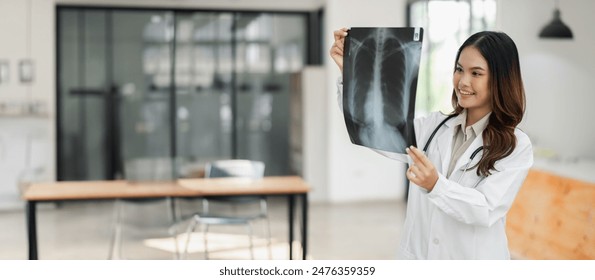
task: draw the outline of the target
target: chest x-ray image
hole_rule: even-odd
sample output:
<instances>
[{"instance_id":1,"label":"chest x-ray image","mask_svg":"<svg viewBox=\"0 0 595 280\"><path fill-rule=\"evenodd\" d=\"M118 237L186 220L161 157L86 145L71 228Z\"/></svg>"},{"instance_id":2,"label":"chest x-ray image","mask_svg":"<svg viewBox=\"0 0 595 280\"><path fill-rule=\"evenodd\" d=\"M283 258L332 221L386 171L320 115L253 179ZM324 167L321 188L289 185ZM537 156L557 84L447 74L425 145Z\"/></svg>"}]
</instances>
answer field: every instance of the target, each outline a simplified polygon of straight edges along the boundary
<instances>
[{"instance_id":1,"label":"chest x-ray image","mask_svg":"<svg viewBox=\"0 0 595 280\"><path fill-rule=\"evenodd\" d=\"M388 152L405 153L405 148L411 145L416 145L413 127L417 82L422 45L423 29L419 28L351 28L345 40L343 70L343 107L346 126L352 143Z\"/></svg>"}]
</instances>

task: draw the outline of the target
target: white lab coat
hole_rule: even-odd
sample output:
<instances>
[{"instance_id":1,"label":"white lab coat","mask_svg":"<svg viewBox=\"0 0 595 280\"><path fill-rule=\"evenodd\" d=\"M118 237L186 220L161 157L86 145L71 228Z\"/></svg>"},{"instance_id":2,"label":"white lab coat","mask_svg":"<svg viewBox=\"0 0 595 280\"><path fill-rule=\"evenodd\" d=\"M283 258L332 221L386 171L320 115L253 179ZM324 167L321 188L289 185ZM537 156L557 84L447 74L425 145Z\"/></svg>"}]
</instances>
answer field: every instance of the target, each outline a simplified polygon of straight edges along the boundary
<instances>
[{"instance_id":1,"label":"white lab coat","mask_svg":"<svg viewBox=\"0 0 595 280\"><path fill-rule=\"evenodd\" d=\"M467 171L458 183L472 153L483 144L483 138L480 134L458 160L450 178L445 177L452 152L452 144L454 131L453 118L445 123L443 127L435 136L426 154L439 172L439 178L431 193L411 182L408 200L407 215L399 248L399 257L407 259L506 259L510 258L505 230L506 216L533 162L532 145L527 135L516 128L517 146L511 155L496 162L495 169L489 177L478 177L475 169ZM424 145L434 128L446 117L439 113L433 113L428 117L416 119L414 124L418 145ZM480 153L474 159L470 166L474 166L481 158Z\"/></svg>"},{"instance_id":2,"label":"white lab coat","mask_svg":"<svg viewBox=\"0 0 595 280\"><path fill-rule=\"evenodd\" d=\"M459 183L458 181L473 152L483 144L483 136L479 135L456 163L455 168L450 177L446 177L452 151L452 145L454 130L454 118L446 122L433 139L426 154L439 173L439 178L431 193L411 182L408 199L406 218L399 248L399 258L408 259L506 259L510 258L505 230L506 216L533 162L532 145L527 135L519 129L515 130L517 145L511 155L494 163L497 171L492 171L492 175L485 177L477 176L475 168L466 172ZM415 135L420 149L424 146L430 135L441 121L446 117L439 112L435 112L426 117L416 118L414 122ZM409 161L405 155L388 153L375 150L383 155L401 161ZM470 166L474 166L481 158L481 152L474 159Z\"/></svg>"}]
</instances>

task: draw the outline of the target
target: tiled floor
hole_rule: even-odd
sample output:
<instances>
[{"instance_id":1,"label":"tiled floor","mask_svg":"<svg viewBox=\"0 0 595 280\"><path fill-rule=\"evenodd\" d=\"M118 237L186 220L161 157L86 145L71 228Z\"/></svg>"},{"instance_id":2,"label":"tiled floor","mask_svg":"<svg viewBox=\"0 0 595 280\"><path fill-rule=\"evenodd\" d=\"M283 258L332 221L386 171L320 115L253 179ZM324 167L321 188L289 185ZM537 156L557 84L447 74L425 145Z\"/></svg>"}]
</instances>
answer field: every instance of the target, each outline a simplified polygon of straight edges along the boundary
<instances>
[{"instance_id":1,"label":"tiled floor","mask_svg":"<svg viewBox=\"0 0 595 280\"><path fill-rule=\"evenodd\" d=\"M309 214L309 238L308 259L394 259L405 212L405 204L400 201L375 201L371 202L336 204L311 203ZM101 202L71 202L58 205L50 204L41 204L38 208L38 235L39 257L43 259L107 259L113 219L113 201L103 201ZM146 204L126 204L124 213L125 223L123 234L122 259L174 259L172 238L168 238L169 219L165 201ZM0 259L27 259L27 244L25 216L23 211L1 211L0 218L1 229L0 234ZM247 249L243 248L248 244L244 228L236 227L216 227L210 237L209 248L224 248L225 250L212 253L210 257L214 259L246 259L250 257ZM287 259L287 238L288 233L286 199L274 198L270 200L269 210L273 240L273 259ZM268 258L268 251L264 245L264 223L254 224L256 250L256 259ZM203 259L201 233L194 233L187 259ZM179 203L185 212L196 209L197 205L184 201Z\"/></svg>"}]
</instances>

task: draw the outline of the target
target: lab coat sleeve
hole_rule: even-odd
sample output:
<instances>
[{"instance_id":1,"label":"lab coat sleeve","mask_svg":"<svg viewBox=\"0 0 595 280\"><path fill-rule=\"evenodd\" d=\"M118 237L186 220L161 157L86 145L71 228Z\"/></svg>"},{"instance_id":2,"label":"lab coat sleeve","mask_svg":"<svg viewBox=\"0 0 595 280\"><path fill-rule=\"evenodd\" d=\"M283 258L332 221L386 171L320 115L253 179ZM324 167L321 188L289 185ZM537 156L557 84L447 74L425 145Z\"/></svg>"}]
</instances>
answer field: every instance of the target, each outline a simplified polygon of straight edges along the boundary
<instances>
[{"instance_id":1,"label":"lab coat sleeve","mask_svg":"<svg viewBox=\"0 0 595 280\"><path fill-rule=\"evenodd\" d=\"M368 148L375 152L384 156L391 159L406 163L408 162L408 156L405 154L394 153L375 149L372 148ZM343 88L342 77L337 78L337 100L339 108L343 113L343 101L342 103L343 95Z\"/></svg>"},{"instance_id":2,"label":"lab coat sleeve","mask_svg":"<svg viewBox=\"0 0 595 280\"><path fill-rule=\"evenodd\" d=\"M459 184L454 180L450 180L441 174L439 174L439 179L431 192L427 193L429 200L445 213L455 219L466 224L489 227L505 216L510 208L533 163L533 154L531 144L527 136L522 133L523 137L518 143L514 152L506 158L497 162L496 169L500 171L494 172L483 180L476 188L466 187ZM516 139L520 139L519 134Z\"/></svg>"}]
</instances>

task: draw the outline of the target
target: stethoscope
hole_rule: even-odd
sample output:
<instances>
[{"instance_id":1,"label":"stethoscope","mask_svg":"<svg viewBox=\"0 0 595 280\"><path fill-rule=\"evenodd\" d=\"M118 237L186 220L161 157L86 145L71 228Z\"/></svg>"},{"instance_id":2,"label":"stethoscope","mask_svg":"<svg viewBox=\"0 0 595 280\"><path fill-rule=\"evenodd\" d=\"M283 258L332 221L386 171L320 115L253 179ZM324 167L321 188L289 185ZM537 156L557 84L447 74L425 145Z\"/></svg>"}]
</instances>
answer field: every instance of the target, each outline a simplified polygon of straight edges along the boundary
<instances>
[{"instance_id":1,"label":"stethoscope","mask_svg":"<svg viewBox=\"0 0 595 280\"><path fill-rule=\"evenodd\" d=\"M452 118L458 116L455 114L453 114L444 119L434 130L430 136L423 149L424 154L427 154L427 150L431 142L435 135L438 131L446 122ZM462 172L457 181L457 183L461 183L460 182L466 173L469 169L469 166L472 162L475 157L479 152L483 150L484 146L480 146L472 153L468 162Z\"/></svg>"}]
</instances>

